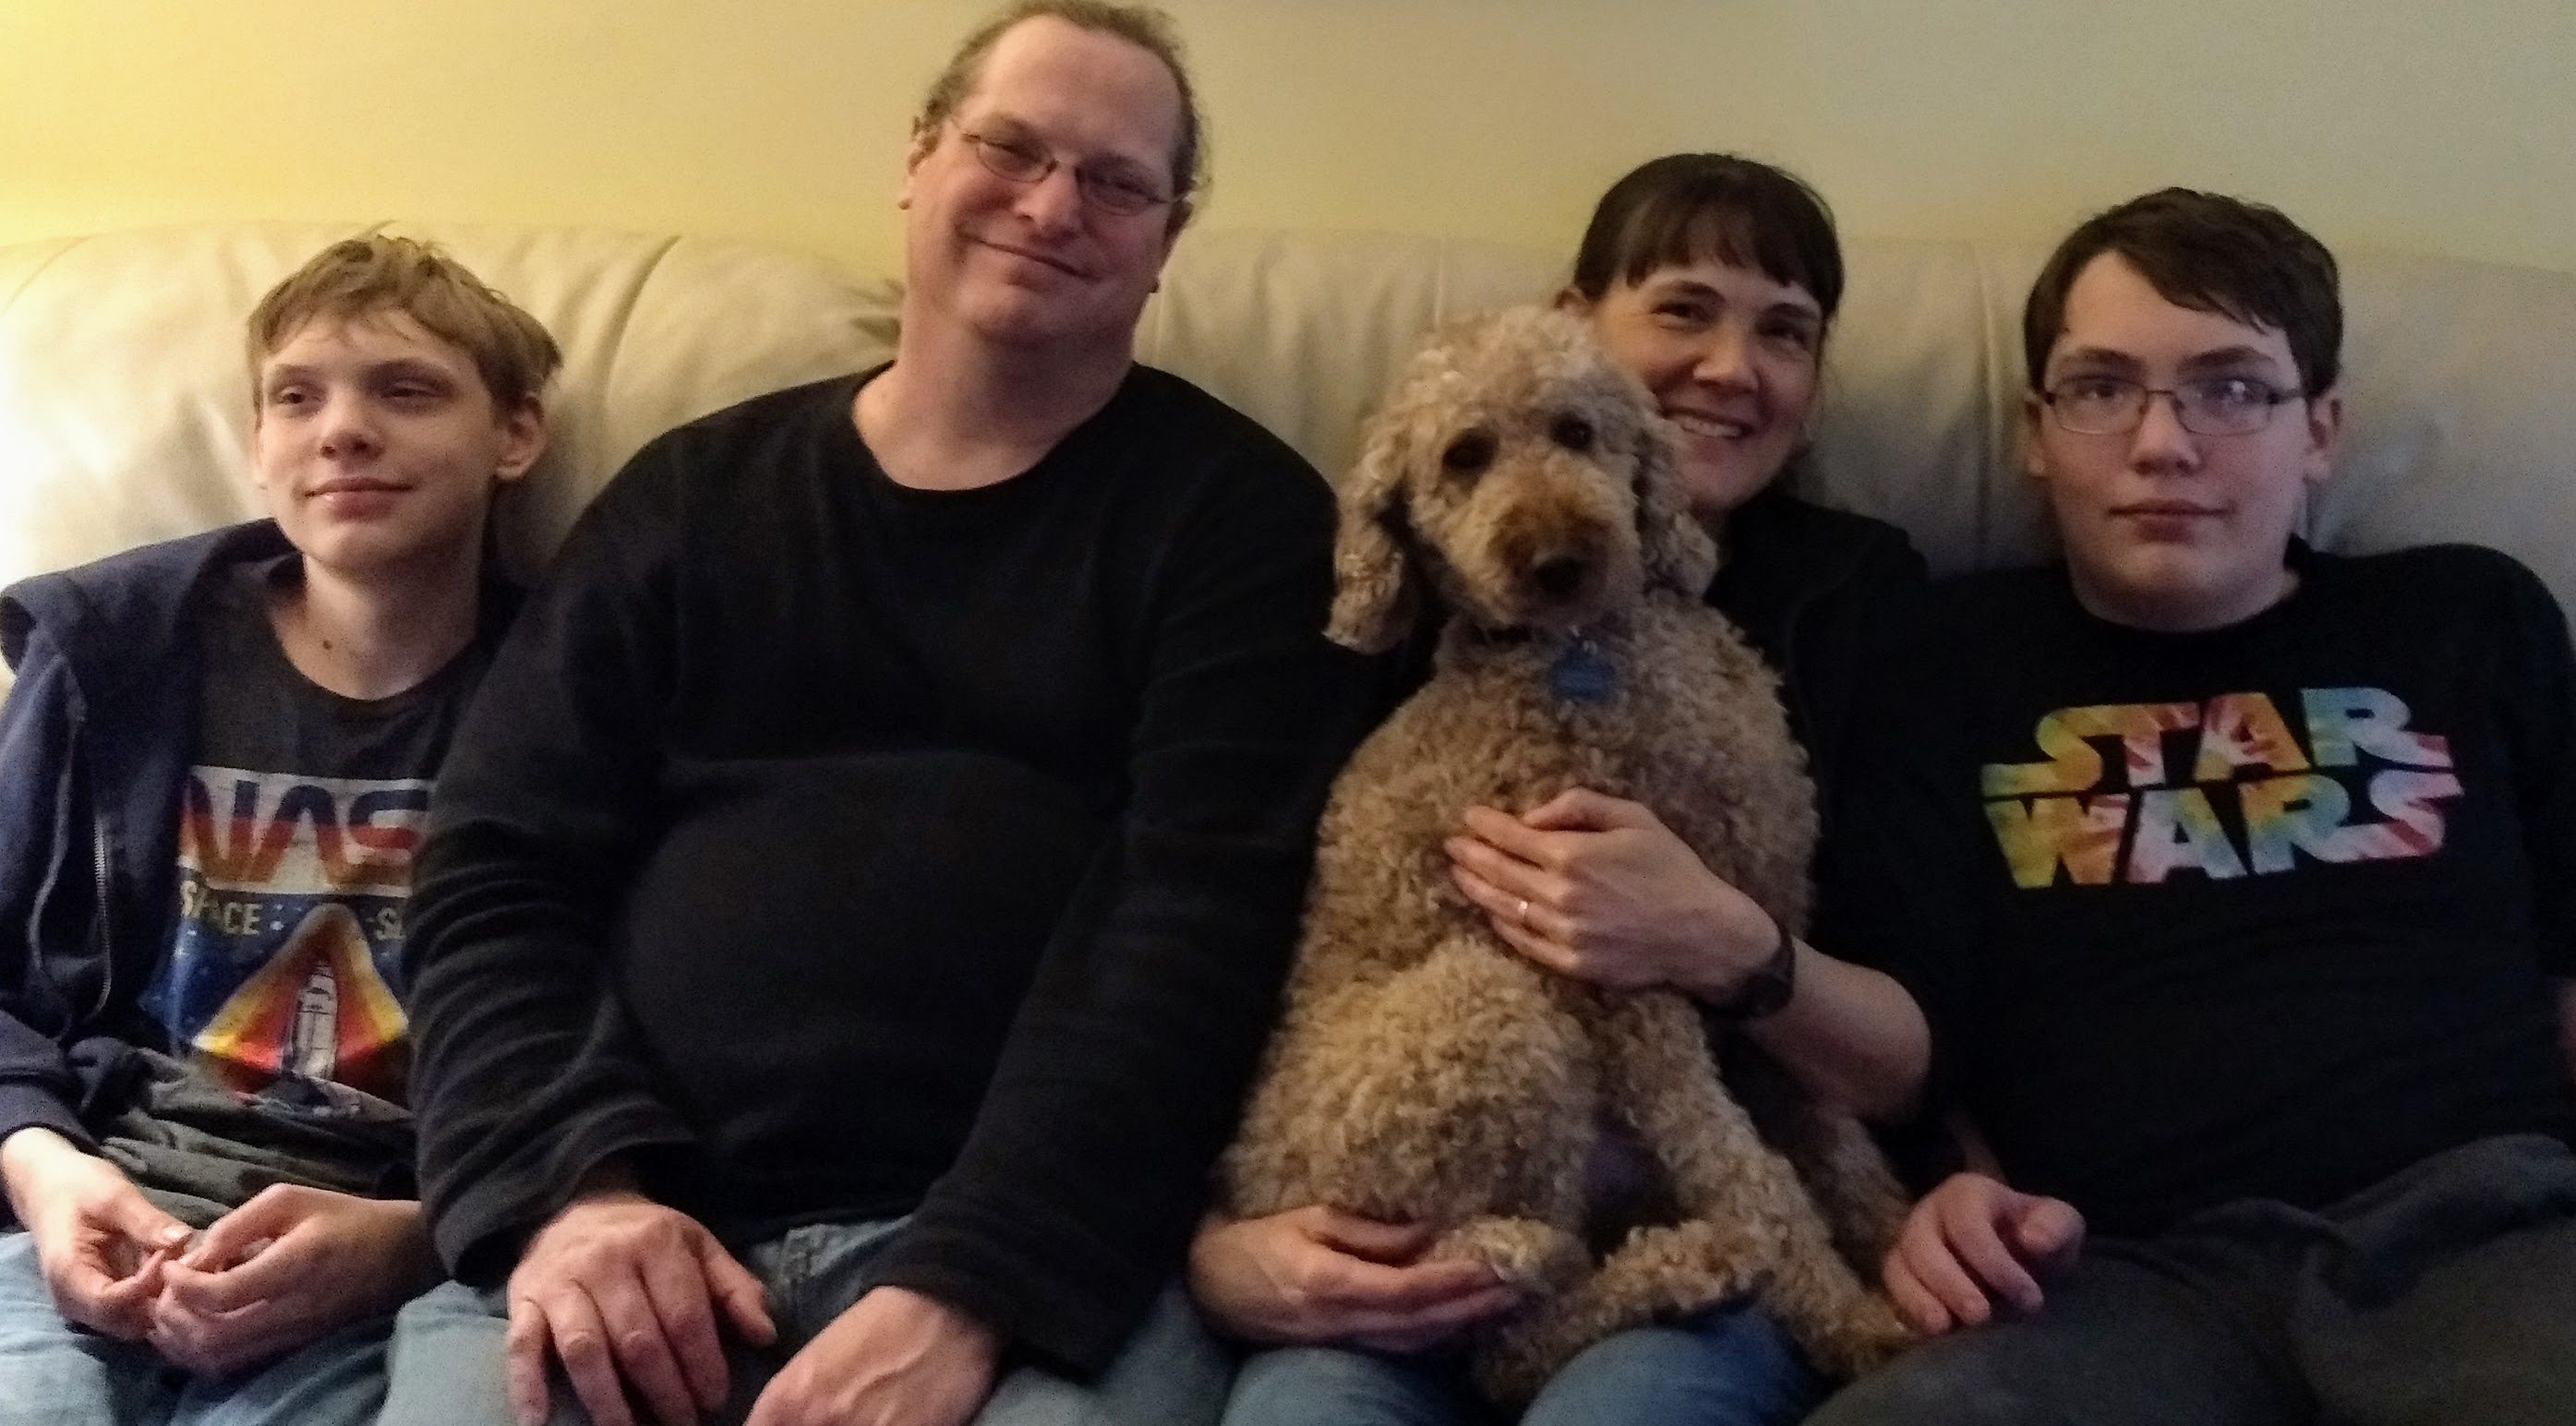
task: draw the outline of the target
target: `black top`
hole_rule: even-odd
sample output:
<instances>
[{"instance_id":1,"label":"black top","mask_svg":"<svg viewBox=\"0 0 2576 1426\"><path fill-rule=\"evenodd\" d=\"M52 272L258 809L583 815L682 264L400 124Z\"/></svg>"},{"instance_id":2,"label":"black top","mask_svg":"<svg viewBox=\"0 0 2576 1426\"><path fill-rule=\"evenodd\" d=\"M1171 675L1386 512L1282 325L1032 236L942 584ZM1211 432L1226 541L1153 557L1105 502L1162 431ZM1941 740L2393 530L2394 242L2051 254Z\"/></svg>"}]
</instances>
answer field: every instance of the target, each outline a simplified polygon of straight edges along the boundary
<instances>
[{"instance_id":1,"label":"black top","mask_svg":"<svg viewBox=\"0 0 2576 1426\"><path fill-rule=\"evenodd\" d=\"M345 1102L353 1113L381 1113L402 1102L410 1048L400 998L401 908L439 764L490 657L493 640L476 640L413 688L379 699L349 698L317 685L294 666L275 633L269 610L271 591L303 579L301 559L286 555L237 567L215 585L199 623L203 660L194 751L176 815L179 916L171 943L142 1002L164 1029L162 1047L234 1089L270 1096L302 1113Z\"/></svg>"},{"instance_id":2,"label":"black top","mask_svg":"<svg viewBox=\"0 0 2576 1426\"><path fill-rule=\"evenodd\" d=\"M523 1239L603 1156L632 1154L653 1193L739 1240L805 1221L915 1215L883 1257L881 1280L940 1295L1026 1346L1081 1369L1104 1364L1175 1266L1274 1011L1324 788L1357 734L1360 665L1323 642L1332 516L1327 488L1286 446L1178 378L1137 367L1107 406L1018 478L966 492L920 492L888 480L852 429L853 376L774 394L678 429L646 448L585 513L463 731L442 782L411 913L424 1187L438 1247L463 1276L503 1276Z\"/></svg>"},{"instance_id":3,"label":"black top","mask_svg":"<svg viewBox=\"0 0 2576 1426\"><path fill-rule=\"evenodd\" d=\"M2562 613L2528 570L2491 551L2449 546L2359 559L2293 552L2300 587L2269 611L2221 631L2164 635L2107 623L2082 610L2062 568L1977 576L1939 588L1915 658L1876 717L1888 727L1847 782L1844 880L1866 950L1913 987L1933 1019L1942 1078L1985 1131L2015 1186L2069 1199L2104 1232L2149 1233L2200 1207L2251 1196L2320 1207L2441 1149L2491 1134L2576 1128L2546 977L2576 974L2576 670Z\"/></svg>"},{"instance_id":4,"label":"black top","mask_svg":"<svg viewBox=\"0 0 2576 1426\"><path fill-rule=\"evenodd\" d=\"M1705 599L1733 622L1779 674L1792 733L1808 754L1810 771L1819 790L1827 837L1833 830L1832 798L1853 738L1856 699L1864 682L1889 655L1926 582L1925 564L1902 530L1881 520L1807 503L1772 485L1730 515L1720 544L1722 560Z\"/></svg>"},{"instance_id":5,"label":"black top","mask_svg":"<svg viewBox=\"0 0 2576 1426\"><path fill-rule=\"evenodd\" d=\"M279 774L304 771L314 777L398 782L432 779L469 697L480 683L501 630L495 624L442 667L408 690L378 699L350 698L316 684L296 668L278 639L268 610L272 591L301 583L301 559L290 555L239 565L213 587L198 626L205 660L199 685L195 763ZM408 838L352 836L342 859L387 862L408 851Z\"/></svg>"}]
</instances>

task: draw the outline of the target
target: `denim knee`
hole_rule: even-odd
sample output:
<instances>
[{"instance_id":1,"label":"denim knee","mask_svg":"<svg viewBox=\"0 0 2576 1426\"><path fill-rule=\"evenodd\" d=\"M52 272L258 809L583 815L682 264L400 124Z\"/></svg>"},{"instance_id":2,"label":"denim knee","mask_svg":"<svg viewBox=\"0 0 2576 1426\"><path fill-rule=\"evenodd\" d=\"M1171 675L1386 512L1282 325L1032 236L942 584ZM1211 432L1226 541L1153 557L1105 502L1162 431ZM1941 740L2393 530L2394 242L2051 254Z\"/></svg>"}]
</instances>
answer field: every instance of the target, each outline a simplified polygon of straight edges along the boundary
<instances>
[{"instance_id":1,"label":"denim knee","mask_svg":"<svg viewBox=\"0 0 2576 1426\"><path fill-rule=\"evenodd\" d=\"M0 1389L0 1426L113 1426L117 1423L164 1421L175 1407L184 1376L145 1344L120 1341L73 1327L57 1310L29 1233L13 1230L0 1233Z\"/></svg>"},{"instance_id":2,"label":"denim knee","mask_svg":"<svg viewBox=\"0 0 2576 1426\"><path fill-rule=\"evenodd\" d=\"M506 1298L500 1290L475 1289L451 1280L410 1301L397 1314L387 1360L388 1390L380 1426L517 1426L505 1391L505 1352L508 1323Z\"/></svg>"},{"instance_id":3,"label":"denim knee","mask_svg":"<svg viewBox=\"0 0 2576 1426\"><path fill-rule=\"evenodd\" d=\"M1822 1395L1821 1383L1786 1332L1767 1314L1747 1306L1709 1311L1679 1324L1631 1329L1606 1338L1577 1355L1546 1385L1523 1419L1525 1426L1617 1421L1635 1426L1777 1426L1794 1421Z\"/></svg>"},{"instance_id":4,"label":"denim knee","mask_svg":"<svg viewBox=\"0 0 2576 1426\"><path fill-rule=\"evenodd\" d=\"M1460 1384L1460 1373L1453 1364L1332 1347L1293 1346L1264 1350L1252 1355L1237 1374L1222 1426L1478 1426L1480 1419Z\"/></svg>"}]
</instances>

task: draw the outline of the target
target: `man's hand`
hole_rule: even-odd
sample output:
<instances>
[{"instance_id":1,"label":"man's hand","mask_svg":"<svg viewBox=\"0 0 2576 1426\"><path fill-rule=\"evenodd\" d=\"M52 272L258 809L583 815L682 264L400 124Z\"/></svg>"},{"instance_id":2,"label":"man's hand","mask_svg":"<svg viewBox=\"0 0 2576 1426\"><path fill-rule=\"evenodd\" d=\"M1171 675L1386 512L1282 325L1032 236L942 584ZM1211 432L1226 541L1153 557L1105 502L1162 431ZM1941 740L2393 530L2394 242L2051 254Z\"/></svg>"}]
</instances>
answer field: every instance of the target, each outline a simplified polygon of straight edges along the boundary
<instances>
[{"instance_id":1,"label":"man's hand","mask_svg":"<svg viewBox=\"0 0 2576 1426\"><path fill-rule=\"evenodd\" d=\"M1883 1264L1884 1285L1907 1321L1928 1336L1989 1321L1995 1297L2023 1313L2038 1311L2044 1297L2035 1273L2070 1264L2081 1247L2085 1228L2079 1212L2062 1200L2021 1193L1985 1174L1959 1172L1915 1206Z\"/></svg>"},{"instance_id":2,"label":"man's hand","mask_svg":"<svg viewBox=\"0 0 2576 1426\"><path fill-rule=\"evenodd\" d=\"M1724 999L1773 952L1779 928L1750 898L1709 871L1687 845L1643 805L1575 787L1516 818L1491 808L1469 808L1462 833L1445 843L1456 886L1488 915L1496 933L1530 959L1551 971L1617 990L1666 985L1703 998Z\"/></svg>"},{"instance_id":3,"label":"man's hand","mask_svg":"<svg viewBox=\"0 0 2576 1426\"><path fill-rule=\"evenodd\" d=\"M150 1311L168 1259L186 1244L191 1232L185 1224L154 1206L114 1165L85 1151L53 1130L30 1126L13 1132L0 1142L0 1173L17 1217L31 1235L52 1300L65 1319L123 1340L143 1340L150 1329Z\"/></svg>"},{"instance_id":4,"label":"man's hand","mask_svg":"<svg viewBox=\"0 0 2576 1426\"><path fill-rule=\"evenodd\" d=\"M1236 1336L1259 1343L1343 1344L1396 1352L1418 1350L1519 1305L1521 1295L1482 1264L1461 1260L1419 1261L1437 1235L1427 1226L1386 1224L1317 1206L1239 1222L1212 1217L1203 1223L1190 1252L1190 1281L1195 1298L1217 1323Z\"/></svg>"},{"instance_id":5,"label":"man's hand","mask_svg":"<svg viewBox=\"0 0 2576 1426\"><path fill-rule=\"evenodd\" d=\"M436 1282L440 1274L414 1202L373 1200L309 1187L274 1184L208 1228L187 1252L163 1267L161 1291L151 1304L149 1342L172 1362L204 1374L223 1375L282 1356L348 1324L388 1312Z\"/></svg>"},{"instance_id":6,"label":"man's hand","mask_svg":"<svg viewBox=\"0 0 2576 1426\"><path fill-rule=\"evenodd\" d=\"M990 1329L972 1317L936 1299L898 1286L872 1288L793 1356L761 1393L743 1426L965 1426L993 1393L1000 1344Z\"/></svg>"},{"instance_id":7,"label":"man's hand","mask_svg":"<svg viewBox=\"0 0 2576 1426\"><path fill-rule=\"evenodd\" d=\"M532 1237L509 1281L506 1373L512 1408L527 1426L541 1426L549 1413L548 1356L559 1357L581 1403L595 1426L634 1426L626 1392L630 1382L662 1426L687 1426L725 1401L731 1384L716 1314L718 1310L752 1343L764 1346L776 1337L759 1282L697 1222L622 1185L587 1189Z\"/></svg>"},{"instance_id":8,"label":"man's hand","mask_svg":"<svg viewBox=\"0 0 2576 1426\"><path fill-rule=\"evenodd\" d=\"M1003 1348L990 1328L940 1300L902 1287L874 1287L797 1352L761 1392L741 1426L962 1426L992 1398L992 1379Z\"/></svg>"}]
</instances>

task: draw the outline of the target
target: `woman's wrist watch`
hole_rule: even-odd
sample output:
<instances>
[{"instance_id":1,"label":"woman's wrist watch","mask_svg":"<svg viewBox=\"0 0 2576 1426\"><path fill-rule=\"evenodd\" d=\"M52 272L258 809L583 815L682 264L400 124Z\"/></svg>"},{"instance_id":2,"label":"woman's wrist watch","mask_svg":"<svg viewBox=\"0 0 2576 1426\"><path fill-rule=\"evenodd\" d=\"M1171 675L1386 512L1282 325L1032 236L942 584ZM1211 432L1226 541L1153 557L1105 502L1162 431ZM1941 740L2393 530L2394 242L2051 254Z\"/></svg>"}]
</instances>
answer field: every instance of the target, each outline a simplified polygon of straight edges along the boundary
<instances>
[{"instance_id":1,"label":"woman's wrist watch","mask_svg":"<svg viewBox=\"0 0 2576 1426\"><path fill-rule=\"evenodd\" d=\"M1795 993L1796 941L1785 922L1775 922L1779 931L1777 946L1767 959L1748 976L1726 1000L1708 1005L1708 1013L1721 1020L1738 1024L1749 1023L1774 1013L1786 1006Z\"/></svg>"}]
</instances>

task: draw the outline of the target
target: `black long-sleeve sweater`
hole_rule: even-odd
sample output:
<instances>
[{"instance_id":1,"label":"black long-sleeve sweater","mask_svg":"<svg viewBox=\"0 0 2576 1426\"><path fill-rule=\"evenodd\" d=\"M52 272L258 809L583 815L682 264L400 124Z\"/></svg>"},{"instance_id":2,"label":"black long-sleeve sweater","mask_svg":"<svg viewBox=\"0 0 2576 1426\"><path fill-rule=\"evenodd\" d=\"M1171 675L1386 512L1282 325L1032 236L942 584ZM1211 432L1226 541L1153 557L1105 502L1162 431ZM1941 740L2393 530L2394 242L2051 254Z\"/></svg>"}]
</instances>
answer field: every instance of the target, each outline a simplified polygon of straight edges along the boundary
<instances>
[{"instance_id":1,"label":"black long-sleeve sweater","mask_svg":"<svg viewBox=\"0 0 2576 1426\"><path fill-rule=\"evenodd\" d=\"M1325 485L1285 446L1186 382L1140 366L1104 409L1018 478L967 492L913 491L886 478L851 426L856 376L777 393L683 427L652 444L594 501L495 667L443 773L409 911L424 1195L440 1252L469 1281L504 1275L526 1235L607 1155L629 1155L655 1195L740 1240L806 1221L913 1214L881 1276L956 1303L1019 1344L1080 1371L1104 1364L1174 1266L1275 1009L1324 790L1366 715L1363 669L1324 642L1332 513Z\"/></svg>"}]
</instances>

